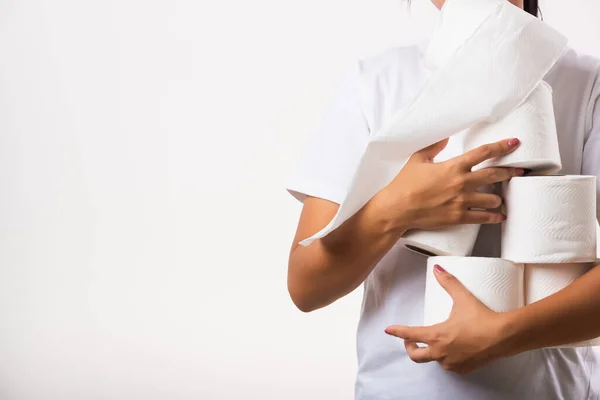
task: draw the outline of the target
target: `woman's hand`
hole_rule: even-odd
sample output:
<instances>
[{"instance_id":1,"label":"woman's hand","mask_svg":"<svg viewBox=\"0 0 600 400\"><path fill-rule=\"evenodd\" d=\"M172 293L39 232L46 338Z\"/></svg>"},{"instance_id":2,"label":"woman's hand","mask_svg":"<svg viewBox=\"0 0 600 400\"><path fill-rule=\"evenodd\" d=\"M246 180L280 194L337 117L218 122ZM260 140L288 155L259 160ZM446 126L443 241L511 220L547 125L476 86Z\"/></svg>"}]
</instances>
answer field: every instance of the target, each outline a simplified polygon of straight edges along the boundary
<instances>
[{"instance_id":1,"label":"woman's hand","mask_svg":"<svg viewBox=\"0 0 600 400\"><path fill-rule=\"evenodd\" d=\"M513 177L523 175L524 169L508 168L487 168L472 173L472 168L485 160L509 154L516 150L520 143L518 139L510 139L482 146L445 162L434 163L433 159L447 146L448 138L414 154L394 180L376 196L377 204L388 219L392 229L429 229L460 224L492 224L502 222L506 217L500 213L489 210L499 208L502 202L501 198L493 194L476 192L479 187L508 180Z\"/></svg>"},{"instance_id":2,"label":"woman's hand","mask_svg":"<svg viewBox=\"0 0 600 400\"><path fill-rule=\"evenodd\" d=\"M431 326L423 327L389 326L385 333L404 339L405 346L409 356L414 362L421 363L436 361L440 363L445 370L451 371L461 374L467 374L479 367L494 360L508 355L506 343L508 336L507 325L508 321L503 313L497 313L489 309L467 290L455 277L436 265L434 270L436 278L440 284L452 297L454 304L449 318L445 322ZM418 347L416 343L425 343L429 347Z\"/></svg>"}]
</instances>

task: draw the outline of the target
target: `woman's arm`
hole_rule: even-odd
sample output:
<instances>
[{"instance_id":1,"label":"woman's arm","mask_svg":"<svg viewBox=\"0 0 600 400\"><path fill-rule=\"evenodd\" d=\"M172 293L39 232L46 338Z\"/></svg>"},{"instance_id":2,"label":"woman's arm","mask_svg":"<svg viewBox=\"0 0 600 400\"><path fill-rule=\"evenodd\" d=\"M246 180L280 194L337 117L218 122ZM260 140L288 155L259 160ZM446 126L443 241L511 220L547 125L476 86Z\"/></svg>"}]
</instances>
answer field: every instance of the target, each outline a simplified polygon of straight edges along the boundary
<instances>
[{"instance_id":1,"label":"woman's arm","mask_svg":"<svg viewBox=\"0 0 600 400\"><path fill-rule=\"evenodd\" d=\"M523 308L505 314L505 323L503 343L505 355L514 355L528 350L574 343L600 337L600 269L597 265L566 288L557 293Z\"/></svg>"},{"instance_id":2,"label":"woman's arm","mask_svg":"<svg viewBox=\"0 0 600 400\"><path fill-rule=\"evenodd\" d=\"M371 201L339 228L322 239L314 241L309 247L300 247L297 243L322 229L335 215L339 206L329 201L316 198L306 198L290 255L288 270L288 288L291 298L299 309L305 312L309 312L327 305L351 292L363 282L376 264L391 248L407 229L399 225L395 227L383 217L376 200Z\"/></svg>"},{"instance_id":3,"label":"woman's arm","mask_svg":"<svg viewBox=\"0 0 600 400\"><path fill-rule=\"evenodd\" d=\"M444 270L442 266L436 266L434 270L437 280L453 299L453 307L450 317L444 322L435 325L422 327L391 326L386 329L386 333L404 339L405 347L410 358L417 363L438 362L447 370L462 374L471 372L477 368L493 360L518 354L524 351L585 341L600 336L600 266L595 267L564 289L546 298L511 312L497 313L489 309L467 290L455 277ZM426 343L428 347L419 347L416 343Z\"/></svg>"},{"instance_id":4,"label":"woman's arm","mask_svg":"<svg viewBox=\"0 0 600 400\"><path fill-rule=\"evenodd\" d=\"M434 163L433 158L446 146L446 140L414 154L393 182L371 199L361 210L330 234L306 247L299 246L297 242L314 234L327 225L337 211L339 205L322 199L306 198L290 254L288 269L288 289L292 299L300 310L307 312L326 306L349 293L361 284L379 261L408 229L420 228L427 229L459 224L491 224L500 222L505 218L502 214L486 210L499 207L502 199L495 195L475 192L478 187L507 180L514 176L522 175L524 170L508 168L492 168L471 172L472 167L488 159L511 153L519 146L519 140L511 139L483 146L446 162ZM485 211L471 211L472 207Z\"/></svg>"}]
</instances>

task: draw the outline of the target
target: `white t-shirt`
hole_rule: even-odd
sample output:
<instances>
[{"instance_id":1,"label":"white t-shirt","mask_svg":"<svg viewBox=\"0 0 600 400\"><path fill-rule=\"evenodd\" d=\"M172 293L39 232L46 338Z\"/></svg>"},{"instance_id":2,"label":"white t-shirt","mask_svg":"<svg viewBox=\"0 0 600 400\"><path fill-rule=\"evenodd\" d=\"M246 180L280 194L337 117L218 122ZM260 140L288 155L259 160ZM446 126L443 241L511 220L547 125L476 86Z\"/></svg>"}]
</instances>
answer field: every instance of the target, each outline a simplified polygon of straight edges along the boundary
<instances>
[{"instance_id":1,"label":"white t-shirt","mask_svg":"<svg viewBox=\"0 0 600 400\"><path fill-rule=\"evenodd\" d=\"M416 364L410 360L401 341L385 334L384 329L391 324L422 325L426 258L396 246L378 264L364 283L364 297L357 338L358 372L356 383L356 399L361 400L398 400L403 399L434 400L445 399L468 400L541 400L562 399L569 400L600 399L600 358L591 348L571 349L539 349L497 361L465 377L443 370L438 363ZM423 63L423 45L391 49L379 55L360 60L348 74L337 92L288 187L291 193L301 201L307 195L326 199L339 204L344 198L351 179L371 134L376 132L402 105L413 97L426 81L428 73ZM569 49L545 79L553 87L555 112L564 174L600 175L600 107L594 107L600 95L600 61ZM499 257L499 225L482 227L473 255Z\"/></svg>"}]
</instances>

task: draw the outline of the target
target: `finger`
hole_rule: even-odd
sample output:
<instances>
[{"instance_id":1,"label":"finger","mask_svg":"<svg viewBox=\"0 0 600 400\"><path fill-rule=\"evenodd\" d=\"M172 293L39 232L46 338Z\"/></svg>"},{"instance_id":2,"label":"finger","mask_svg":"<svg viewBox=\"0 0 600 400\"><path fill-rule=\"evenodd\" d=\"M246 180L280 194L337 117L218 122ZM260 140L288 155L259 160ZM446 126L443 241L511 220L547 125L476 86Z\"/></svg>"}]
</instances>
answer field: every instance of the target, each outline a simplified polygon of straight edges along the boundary
<instances>
[{"instance_id":1,"label":"finger","mask_svg":"<svg viewBox=\"0 0 600 400\"><path fill-rule=\"evenodd\" d=\"M506 216L499 212L488 211L482 210L468 210L464 212L461 218L461 224L497 224L502 222L506 220Z\"/></svg>"},{"instance_id":2,"label":"finger","mask_svg":"<svg viewBox=\"0 0 600 400\"><path fill-rule=\"evenodd\" d=\"M385 329L386 334L393 336L403 339L421 343L429 344L431 336L432 327L419 327L397 326L390 326Z\"/></svg>"},{"instance_id":3,"label":"finger","mask_svg":"<svg viewBox=\"0 0 600 400\"><path fill-rule=\"evenodd\" d=\"M478 187L491 184L507 181L516 176L522 176L525 174L525 170L520 168L510 168L492 167L490 168L486 168L469 173L466 177L467 182L474 187Z\"/></svg>"},{"instance_id":4,"label":"finger","mask_svg":"<svg viewBox=\"0 0 600 400\"><path fill-rule=\"evenodd\" d=\"M499 195L492 194L472 192L464 195L464 205L469 208L490 209L496 209L502 205L502 199Z\"/></svg>"},{"instance_id":5,"label":"finger","mask_svg":"<svg viewBox=\"0 0 600 400\"><path fill-rule=\"evenodd\" d=\"M492 143L486 144L472 150L456 158L458 161L466 170L471 171L471 168L486 160L497 157L509 154L515 150L519 146L520 142L518 139L514 138Z\"/></svg>"},{"instance_id":6,"label":"finger","mask_svg":"<svg viewBox=\"0 0 600 400\"><path fill-rule=\"evenodd\" d=\"M434 274L438 282L442 287L452 298L454 300L471 294L457 278L453 275L448 272L440 265L436 264L434 267Z\"/></svg>"},{"instance_id":7,"label":"finger","mask_svg":"<svg viewBox=\"0 0 600 400\"><path fill-rule=\"evenodd\" d=\"M446 139L424 148L418 151L413 154L413 158L418 158L418 159L431 161L441 152L445 149L449 141L449 138Z\"/></svg>"},{"instance_id":8,"label":"finger","mask_svg":"<svg viewBox=\"0 0 600 400\"><path fill-rule=\"evenodd\" d=\"M411 360L417 363L426 363L431 362L436 360L432 356L430 347L418 347L417 342L405 340L405 346L407 353Z\"/></svg>"}]
</instances>

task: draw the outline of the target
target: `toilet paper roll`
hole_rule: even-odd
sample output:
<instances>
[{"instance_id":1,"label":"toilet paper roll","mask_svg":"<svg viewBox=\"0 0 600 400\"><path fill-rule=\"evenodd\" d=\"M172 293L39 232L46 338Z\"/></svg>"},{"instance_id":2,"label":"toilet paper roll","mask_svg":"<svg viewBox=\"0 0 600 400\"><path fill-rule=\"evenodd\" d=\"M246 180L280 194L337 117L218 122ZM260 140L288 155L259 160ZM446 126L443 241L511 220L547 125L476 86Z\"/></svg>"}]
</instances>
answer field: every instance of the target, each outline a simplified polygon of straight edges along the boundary
<instances>
[{"instance_id":1,"label":"toilet paper roll","mask_svg":"<svg viewBox=\"0 0 600 400\"><path fill-rule=\"evenodd\" d=\"M458 225L445 228L429 230L423 230L417 229L410 231L406 234L398 241L398 245L403 246L413 252L429 256L459 256L463 257L471 255L471 253L481 226L473 224L471 225Z\"/></svg>"},{"instance_id":2,"label":"toilet paper roll","mask_svg":"<svg viewBox=\"0 0 600 400\"><path fill-rule=\"evenodd\" d=\"M488 160L476 166L472 170L477 170L489 167L506 167L523 168L531 170L530 175L546 175L555 173L561 170L562 166L559 148L552 98L552 88L545 82L541 82L525 101L512 112L502 119L495 123L483 123L465 131L460 134L466 152L488 143L499 141L512 136L518 136L521 142L519 149L508 155Z\"/></svg>"},{"instance_id":3,"label":"toilet paper roll","mask_svg":"<svg viewBox=\"0 0 600 400\"><path fill-rule=\"evenodd\" d=\"M480 229L480 225L474 224L468 225L461 225L432 230L414 230L410 231L402 238L398 241L398 245L403 246L409 250L427 256L467 256L471 254Z\"/></svg>"},{"instance_id":4,"label":"toilet paper roll","mask_svg":"<svg viewBox=\"0 0 600 400\"><path fill-rule=\"evenodd\" d=\"M442 17L431 41L432 48L441 49L445 47L444 42L448 39L451 50L438 57L432 52L432 61L437 67L415 97L382 124L381 128L372 135L350 183L346 195L332 221L320 231L299 244L306 246L334 230L363 207L369 200L392 181L415 152L480 123L496 122L510 113L530 95L561 56L567 44L567 38L541 21L504 0L479 0L479 12L471 13L474 0L450 0L443 6ZM460 35L451 37L442 33L454 30L450 27L462 24L464 15L469 15L469 23L464 25Z\"/></svg>"},{"instance_id":5,"label":"toilet paper roll","mask_svg":"<svg viewBox=\"0 0 600 400\"><path fill-rule=\"evenodd\" d=\"M525 273L524 277L525 289L525 304L531 304L543 299L560 291L568 286L588 271L595 264L591 263L567 263L565 264L525 264Z\"/></svg>"},{"instance_id":6,"label":"toilet paper roll","mask_svg":"<svg viewBox=\"0 0 600 400\"><path fill-rule=\"evenodd\" d=\"M525 287L525 303L530 304L543 299L556 293L565 288L587 272L594 266L594 263L578 263L574 264L526 264L524 277ZM555 346L552 348L566 348L579 347L600 346L600 338L575 343Z\"/></svg>"},{"instance_id":7,"label":"toilet paper roll","mask_svg":"<svg viewBox=\"0 0 600 400\"><path fill-rule=\"evenodd\" d=\"M502 225L501 250L501 258L520 263L568 263L595 262L597 253L596 242L596 178L592 176L540 176L538 177L516 177L503 184L504 209L508 218Z\"/></svg>"},{"instance_id":8,"label":"toilet paper roll","mask_svg":"<svg viewBox=\"0 0 600 400\"><path fill-rule=\"evenodd\" d=\"M464 257L429 257L427 264L427 270L424 306L424 325L433 325L444 321L449 317L453 304L452 298L438 283L433 270L435 264L439 264L447 271L455 276L471 293L491 309L497 312L511 311L523 306L524 302L523 287L523 265L510 262L506 260L494 258Z\"/></svg>"},{"instance_id":9,"label":"toilet paper roll","mask_svg":"<svg viewBox=\"0 0 600 400\"><path fill-rule=\"evenodd\" d=\"M427 256L470 256L474 246L480 229L480 225L474 224L445 227L440 229L426 230L413 229L408 232L398 241L397 245L402 246L413 252ZM463 153L462 142L456 137L451 137L445 149L439 155L435 157L434 162L444 162ZM494 189L493 185L487 185L478 189L479 192L486 193L493 193Z\"/></svg>"}]
</instances>

